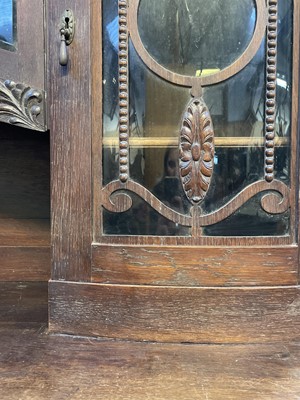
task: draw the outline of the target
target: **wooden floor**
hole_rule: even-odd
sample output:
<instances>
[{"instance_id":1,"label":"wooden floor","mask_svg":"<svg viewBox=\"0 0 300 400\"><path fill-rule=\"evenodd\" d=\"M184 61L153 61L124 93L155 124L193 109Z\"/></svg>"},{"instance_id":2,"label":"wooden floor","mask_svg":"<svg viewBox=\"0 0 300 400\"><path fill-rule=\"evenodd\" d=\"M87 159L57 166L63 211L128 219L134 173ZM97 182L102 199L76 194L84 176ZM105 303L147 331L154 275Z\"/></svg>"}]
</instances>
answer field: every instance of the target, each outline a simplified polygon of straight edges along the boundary
<instances>
[{"instance_id":1,"label":"wooden floor","mask_svg":"<svg viewBox=\"0 0 300 400\"><path fill-rule=\"evenodd\" d=\"M81 399L85 400L106 399L114 400L173 399L256 399L300 399L300 345L294 344L275 346L257 345L229 346L188 345L112 342L69 337L49 336L41 325L1 329L0 384L0 396L1 400Z\"/></svg>"},{"instance_id":2,"label":"wooden floor","mask_svg":"<svg viewBox=\"0 0 300 400\"><path fill-rule=\"evenodd\" d=\"M17 284L9 283L0 287L0 400L64 400L68 399L97 400L132 400L157 399L186 400L251 399L255 400L268 399L278 399L283 400L300 399L300 343L285 343L273 345L197 345L138 343L113 341L65 336L55 336L47 334L47 301L46 284Z\"/></svg>"}]
</instances>

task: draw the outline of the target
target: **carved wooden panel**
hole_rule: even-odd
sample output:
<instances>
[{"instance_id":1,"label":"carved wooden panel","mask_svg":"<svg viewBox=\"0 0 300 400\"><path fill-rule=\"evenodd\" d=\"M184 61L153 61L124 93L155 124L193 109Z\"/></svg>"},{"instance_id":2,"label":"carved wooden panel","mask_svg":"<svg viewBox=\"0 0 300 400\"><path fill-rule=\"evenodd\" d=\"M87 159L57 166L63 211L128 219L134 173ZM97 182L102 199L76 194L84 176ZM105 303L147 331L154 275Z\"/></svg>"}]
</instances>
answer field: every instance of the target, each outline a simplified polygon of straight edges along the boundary
<instances>
[{"instance_id":1,"label":"carved wooden panel","mask_svg":"<svg viewBox=\"0 0 300 400\"><path fill-rule=\"evenodd\" d=\"M211 117L208 109L205 103L202 99L195 99L189 105L184 115L182 125L180 136L180 144L179 148L180 160L180 172L182 184L186 195L193 204L198 204L203 200L209 188L214 164L214 134Z\"/></svg>"},{"instance_id":2,"label":"carved wooden panel","mask_svg":"<svg viewBox=\"0 0 300 400\"><path fill-rule=\"evenodd\" d=\"M12 124L35 130L42 131L46 131L45 114L45 95L44 91L35 89L21 83L16 83L7 79L5 82L0 81L0 120Z\"/></svg>"}]
</instances>

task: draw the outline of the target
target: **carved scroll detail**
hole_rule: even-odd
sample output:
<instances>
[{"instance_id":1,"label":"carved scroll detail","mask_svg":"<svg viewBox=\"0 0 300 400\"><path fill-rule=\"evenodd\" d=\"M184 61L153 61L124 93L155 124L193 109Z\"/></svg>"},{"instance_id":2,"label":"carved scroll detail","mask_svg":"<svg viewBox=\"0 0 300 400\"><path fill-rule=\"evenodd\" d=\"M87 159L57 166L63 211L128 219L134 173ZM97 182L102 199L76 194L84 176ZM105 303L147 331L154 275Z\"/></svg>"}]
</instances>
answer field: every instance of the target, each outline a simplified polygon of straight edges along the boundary
<instances>
[{"instance_id":1,"label":"carved scroll detail","mask_svg":"<svg viewBox=\"0 0 300 400\"><path fill-rule=\"evenodd\" d=\"M44 111L44 91L34 89L21 83L16 83L7 79L4 83L0 81L0 120L12 124L21 126L35 130L42 131L46 131Z\"/></svg>"},{"instance_id":2,"label":"carved scroll detail","mask_svg":"<svg viewBox=\"0 0 300 400\"><path fill-rule=\"evenodd\" d=\"M128 192L133 192L148 203L155 210L170 220L181 225L187 226L191 226L192 218L188 215L181 214L173 210L162 202L147 189L143 186L136 182L129 180L124 184L119 181L112 181L102 189L102 204L105 209L111 212L126 212L132 207L132 201L129 201L128 196Z\"/></svg>"},{"instance_id":3,"label":"carved scroll detail","mask_svg":"<svg viewBox=\"0 0 300 400\"><path fill-rule=\"evenodd\" d=\"M266 115L265 120L265 178L267 182L272 182L274 178L274 158L275 146L274 142L275 136L276 106L276 83L277 61L277 20L278 22L277 0L268 0L268 14L267 37L267 63L266 80L267 78L266 87L266 104L265 111Z\"/></svg>"},{"instance_id":4,"label":"carved scroll detail","mask_svg":"<svg viewBox=\"0 0 300 400\"><path fill-rule=\"evenodd\" d=\"M276 180L270 183L266 182L265 179L251 184L244 189L227 203L217 210L208 214L197 216L197 226L208 226L219 222L225 219L234 213L244 204L256 195L263 192L267 192L261 201L261 206L267 213L276 214L281 214L288 210L290 204L289 200L290 196L290 190L283 182ZM192 226L193 222L192 216L179 213L173 210L164 204L143 186L133 181L129 180L124 184L119 181L115 181L111 182L102 189L102 204L104 208L111 212L124 212L129 210L133 204L127 192L133 192L143 199L154 209L159 213L168 219L183 226Z\"/></svg>"},{"instance_id":5,"label":"carved scroll detail","mask_svg":"<svg viewBox=\"0 0 300 400\"><path fill-rule=\"evenodd\" d=\"M119 178L121 182L127 182L129 175L129 160L128 155L129 141L128 143L129 135L129 89L128 82L129 78L128 67L128 28L127 5L127 0L118 0L119 24L119 51L118 55L119 63Z\"/></svg>"},{"instance_id":6,"label":"carved scroll detail","mask_svg":"<svg viewBox=\"0 0 300 400\"><path fill-rule=\"evenodd\" d=\"M199 204L204 198L209 188L214 164L214 134L212 120L208 108L202 99L194 99L188 106L184 115L181 129L179 149L180 163L179 163L181 179L184 191L187 197L192 204Z\"/></svg>"}]
</instances>

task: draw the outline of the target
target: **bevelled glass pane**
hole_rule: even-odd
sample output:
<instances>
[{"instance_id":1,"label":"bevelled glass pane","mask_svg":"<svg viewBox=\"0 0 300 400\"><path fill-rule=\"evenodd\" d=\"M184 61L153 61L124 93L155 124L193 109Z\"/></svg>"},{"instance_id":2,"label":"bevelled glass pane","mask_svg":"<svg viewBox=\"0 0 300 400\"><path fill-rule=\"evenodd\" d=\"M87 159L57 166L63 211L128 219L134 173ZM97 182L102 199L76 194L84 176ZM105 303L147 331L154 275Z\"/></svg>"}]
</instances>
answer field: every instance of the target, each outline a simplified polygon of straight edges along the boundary
<instances>
[{"instance_id":1,"label":"bevelled glass pane","mask_svg":"<svg viewBox=\"0 0 300 400\"><path fill-rule=\"evenodd\" d=\"M123 213L113 213L104 211L103 216L103 234L126 235L140 235L163 236L186 236L190 234L190 229L176 224L164 217L154 210L151 206L134 194L130 194L133 201L133 205L131 209Z\"/></svg>"},{"instance_id":2,"label":"bevelled glass pane","mask_svg":"<svg viewBox=\"0 0 300 400\"><path fill-rule=\"evenodd\" d=\"M15 27L16 12L15 8L16 8L15 0L1 0L0 7L0 47L4 48L8 48L15 45L16 37L16 25Z\"/></svg>"},{"instance_id":3,"label":"bevelled glass pane","mask_svg":"<svg viewBox=\"0 0 300 400\"><path fill-rule=\"evenodd\" d=\"M277 66L276 107L276 131L277 137L282 139L280 140L286 144L281 146L276 152L275 161L275 175L277 179L283 180L289 184L290 178L290 165L291 143L290 139L291 135L291 118L292 96L292 65L293 57L292 53L293 33L293 0L287 0L278 2L278 23Z\"/></svg>"},{"instance_id":4,"label":"bevelled glass pane","mask_svg":"<svg viewBox=\"0 0 300 400\"><path fill-rule=\"evenodd\" d=\"M230 201L244 189L251 184L264 179L264 136L266 89L266 41L264 40L254 57L244 69L224 82L203 88L203 97L209 109L214 126L215 142L214 170L209 190L201 206L201 212L205 214L215 212ZM130 39L129 41L129 64L130 179L142 185L164 204L180 214L190 215L191 204L185 195L180 178L179 163L179 138L183 115L191 98L189 88L179 86L162 79L148 69L137 53ZM118 178L118 119L119 115L118 98L118 18L117 1L104 0L103 38L103 88L104 92L103 113L103 185ZM291 77L292 53L292 0L279 3L277 90L277 99L275 133L275 178L289 185L290 179L290 139L292 82ZM210 227L205 227L203 234L210 236L260 236L285 235L289 233L290 219L289 212L278 215L267 214L262 208L260 202L262 194L257 194L230 217L223 221ZM191 232L190 228L177 225L161 216L139 197L131 194L133 201L133 207L125 213L115 214L104 211L103 230L104 234L133 235L174 235L189 236Z\"/></svg>"},{"instance_id":5,"label":"bevelled glass pane","mask_svg":"<svg viewBox=\"0 0 300 400\"><path fill-rule=\"evenodd\" d=\"M162 0L158 1L148 0L141 0L138 11L138 27L140 36L145 48L155 60L166 68L179 74L191 76L212 74L232 64L245 50L249 44L254 32L256 20L256 8L253 0L173 0Z\"/></svg>"},{"instance_id":6,"label":"bevelled glass pane","mask_svg":"<svg viewBox=\"0 0 300 400\"><path fill-rule=\"evenodd\" d=\"M290 179L291 141L290 142L291 130L292 71L292 23L293 19L292 8L292 0L288 0L284 2L278 2L278 15L277 78L276 97L277 95L275 134L275 178L289 185ZM216 150L221 162L214 177L214 182L205 203L208 211L211 207L211 200L219 197L219 206L231 197L230 186L235 194L236 184L243 176L247 177L248 184L263 178L261 166L264 162L264 149L256 147L248 148L222 149ZM278 215L271 215L263 211L260 205L261 195L257 195L229 218L204 230L206 235L221 236L261 236L284 235L289 234L290 220L290 212ZM231 173L223 169L224 165L221 160L225 157L231 160ZM262 113L264 108L254 101L258 115ZM260 116L258 124L262 124L263 120ZM237 97L240 90L235 90ZM226 186L221 182L227 181ZM217 183L218 178L222 181Z\"/></svg>"},{"instance_id":7,"label":"bevelled glass pane","mask_svg":"<svg viewBox=\"0 0 300 400\"><path fill-rule=\"evenodd\" d=\"M215 144L214 171L210 188L201 208L206 213L215 211L223 205L249 184L264 177L264 141L263 137L265 96L265 43L262 43L260 50L246 68L227 81L204 89L204 99L210 111L213 121L215 136ZM179 182L179 154L178 150L181 120L187 105L191 99L190 91L186 88L175 85L165 81L150 71L143 63L136 52L133 46L130 46L130 65L131 77L130 104L133 116L130 135L132 145L130 149L131 159L131 176L163 201L165 200L156 189L158 184L167 176L174 176ZM191 205L184 193L181 182L174 184L183 205L182 210L188 215ZM169 161L174 165L172 170L167 169Z\"/></svg>"},{"instance_id":8,"label":"bevelled glass pane","mask_svg":"<svg viewBox=\"0 0 300 400\"><path fill-rule=\"evenodd\" d=\"M260 202L262 197L265 194L260 194L250 200L245 204L236 212L225 220L219 223L204 228L204 234L208 236L275 236L286 235L289 233L290 213L288 212L278 215L274 215L268 214L262 210Z\"/></svg>"}]
</instances>

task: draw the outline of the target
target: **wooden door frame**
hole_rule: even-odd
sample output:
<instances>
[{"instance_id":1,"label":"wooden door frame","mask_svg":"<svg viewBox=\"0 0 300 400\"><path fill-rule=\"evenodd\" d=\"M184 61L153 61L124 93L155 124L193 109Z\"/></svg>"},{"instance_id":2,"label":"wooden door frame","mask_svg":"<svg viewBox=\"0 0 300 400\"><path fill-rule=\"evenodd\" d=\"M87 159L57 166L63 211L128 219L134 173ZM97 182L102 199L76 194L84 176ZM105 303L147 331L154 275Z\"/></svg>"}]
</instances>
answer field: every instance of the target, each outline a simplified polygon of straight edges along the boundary
<instances>
[{"instance_id":1,"label":"wooden door frame","mask_svg":"<svg viewBox=\"0 0 300 400\"><path fill-rule=\"evenodd\" d=\"M92 83L90 78L92 74L91 49L92 27L90 21L91 10L97 2L66 0L58 1L48 0L48 21L49 87L48 98L50 106L51 154L52 181L51 188L52 214L52 280L83 281L90 282L91 270L92 214L92 118L93 114L92 105ZM63 12L67 9L71 9L75 17L75 37L72 45L68 48L69 58L68 65L63 67L59 62L60 35L59 26Z\"/></svg>"}]
</instances>

